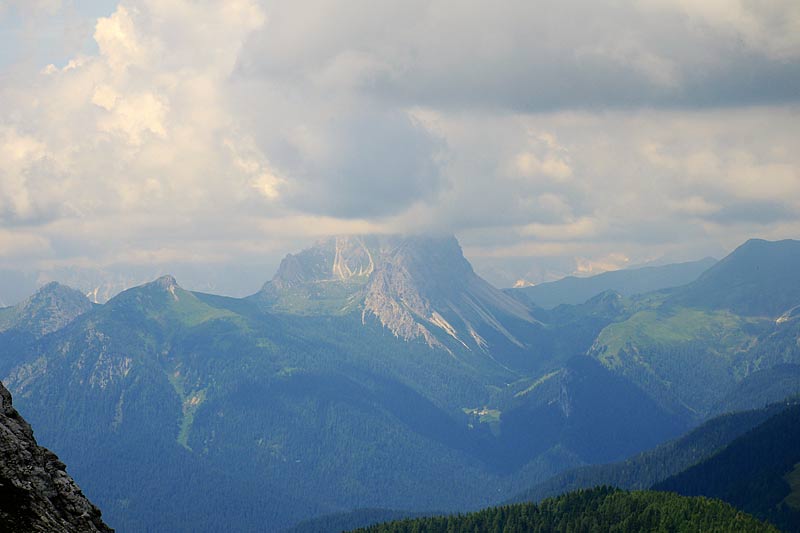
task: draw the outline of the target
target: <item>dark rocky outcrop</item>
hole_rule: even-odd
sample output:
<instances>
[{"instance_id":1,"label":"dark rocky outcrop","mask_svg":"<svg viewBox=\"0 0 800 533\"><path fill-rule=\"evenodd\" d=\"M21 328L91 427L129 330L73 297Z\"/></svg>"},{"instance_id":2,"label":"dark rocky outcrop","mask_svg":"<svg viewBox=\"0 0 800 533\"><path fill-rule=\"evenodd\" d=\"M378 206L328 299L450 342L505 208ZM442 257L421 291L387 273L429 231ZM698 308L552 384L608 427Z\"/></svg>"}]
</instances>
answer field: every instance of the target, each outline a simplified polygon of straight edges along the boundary
<instances>
[{"instance_id":1,"label":"dark rocky outcrop","mask_svg":"<svg viewBox=\"0 0 800 533\"><path fill-rule=\"evenodd\" d=\"M84 496L74 480L66 473L64 464L50 451L37 445L31 427L13 407L11 393L0 383L0 530L9 533L34 533L113 532L101 519L101 512Z\"/></svg>"}]
</instances>

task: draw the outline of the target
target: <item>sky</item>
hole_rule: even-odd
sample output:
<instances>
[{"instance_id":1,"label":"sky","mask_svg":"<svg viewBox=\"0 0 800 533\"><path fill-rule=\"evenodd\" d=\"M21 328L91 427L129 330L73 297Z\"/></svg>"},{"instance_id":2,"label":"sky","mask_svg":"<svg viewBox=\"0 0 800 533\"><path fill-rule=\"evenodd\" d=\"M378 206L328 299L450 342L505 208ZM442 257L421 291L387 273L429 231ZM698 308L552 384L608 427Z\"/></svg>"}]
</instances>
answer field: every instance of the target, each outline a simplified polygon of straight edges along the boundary
<instances>
[{"instance_id":1,"label":"sky","mask_svg":"<svg viewBox=\"0 0 800 533\"><path fill-rule=\"evenodd\" d=\"M327 235L347 233L455 233L479 273L503 287L521 278L536 282L564 275L724 255L748 238L800 238L800 3L795 0L505 0L494 2L463 0L303 0L0 0L0 303L10 303L34 285L57 278L87 290L102 283L119 288L171 271L185 287L236 295L252 293L273 274L281 257Z\"/></svg>"}]
</instances>

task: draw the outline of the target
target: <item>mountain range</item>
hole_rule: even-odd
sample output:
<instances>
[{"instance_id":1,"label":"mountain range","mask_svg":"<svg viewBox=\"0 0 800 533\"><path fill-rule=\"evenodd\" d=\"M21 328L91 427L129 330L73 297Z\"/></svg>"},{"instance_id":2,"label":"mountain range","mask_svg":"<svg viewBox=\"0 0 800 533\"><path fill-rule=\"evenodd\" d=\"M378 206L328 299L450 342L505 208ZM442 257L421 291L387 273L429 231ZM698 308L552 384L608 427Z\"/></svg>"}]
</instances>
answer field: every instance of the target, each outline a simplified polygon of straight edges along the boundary
<instances>
[{"instance_id":1,"label":"mountain range","mask_svg":"<svg viewBox=\"0 0 800 533\"><path fill-rule=\"evenodd\" d=\"M18 407L37 429L38 438L65 459L76 479L117 530L214 531L234 526L239 531L279 530L315 516L369 507L419 511L459 511L498 503L569 468L621 460L673 438L732 405L743 410L781 399L800 389L793 376L800 361L797 280L800 264L798 241L750 241L685 285L625 296L600 283L598 293L580 304L542 308L514 291L499 291L476 275L454 237L338 236L286 257L273 278L251 297L232 298L187 291L170 275L128 290L99 306L64 286L51 283L17 306L0 309L0 377L14 394ZM789 264L782 268L759 265L759 256Z\"/></svg>"}]
</instances>

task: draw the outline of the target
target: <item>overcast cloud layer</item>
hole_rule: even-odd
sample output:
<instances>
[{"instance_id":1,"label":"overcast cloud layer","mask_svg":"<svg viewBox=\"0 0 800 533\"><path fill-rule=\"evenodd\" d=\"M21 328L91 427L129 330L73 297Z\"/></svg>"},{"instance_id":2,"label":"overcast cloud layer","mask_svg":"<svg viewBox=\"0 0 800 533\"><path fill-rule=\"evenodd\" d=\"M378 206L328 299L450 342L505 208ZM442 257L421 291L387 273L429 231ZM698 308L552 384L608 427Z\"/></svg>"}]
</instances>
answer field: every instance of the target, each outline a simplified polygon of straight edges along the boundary
<instances>
[{"instance_id":1,"label":"overcast cloud layer","mask_svg":"<svg viewBox=\"0 0 800 533\"><path fill-rule=\"evenodd\" d=\"M795 0L504 1L495 3L450 0L261 2L256 0L124 0L120 1L0 0L0 151L0 270L36 273L35 282L72 275L75 283L88 289L97 279L74 272L102 272L122 285L166 270L188 273L184 285L238 294L256 291L284 254L330 233L446 231L456 233L479 269L500 285L524 276L534 281L574 271L591 272L657 260L719 256L749 237L800 238L800 4Z\"/></svg>"}]
</instances>

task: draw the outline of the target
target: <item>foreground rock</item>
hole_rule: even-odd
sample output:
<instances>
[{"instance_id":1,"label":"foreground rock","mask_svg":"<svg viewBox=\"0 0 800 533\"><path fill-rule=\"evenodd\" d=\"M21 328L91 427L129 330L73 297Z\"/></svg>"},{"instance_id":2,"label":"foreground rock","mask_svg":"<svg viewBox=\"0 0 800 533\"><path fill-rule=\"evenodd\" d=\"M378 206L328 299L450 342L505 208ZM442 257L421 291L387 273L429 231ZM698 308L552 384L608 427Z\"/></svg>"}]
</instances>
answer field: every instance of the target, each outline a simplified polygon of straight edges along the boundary
<instances>
[{"instance_id":1,"label":"foreground rock","mask_svg":"<svg viewBox=\"0 0 800 533\"><path fill-rule=\"evenodd\" d=\"M0 383L0 530L9 533L23 532L27 533L40 532L56 533L89 532L113 532L102 520L100 510L85 497L73 479L66 473L64 464L50 451L37 445L31 427L13 407L11 393Z\"/></svg>"}]
</instances>

